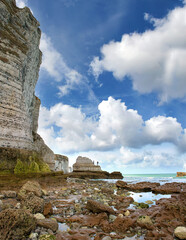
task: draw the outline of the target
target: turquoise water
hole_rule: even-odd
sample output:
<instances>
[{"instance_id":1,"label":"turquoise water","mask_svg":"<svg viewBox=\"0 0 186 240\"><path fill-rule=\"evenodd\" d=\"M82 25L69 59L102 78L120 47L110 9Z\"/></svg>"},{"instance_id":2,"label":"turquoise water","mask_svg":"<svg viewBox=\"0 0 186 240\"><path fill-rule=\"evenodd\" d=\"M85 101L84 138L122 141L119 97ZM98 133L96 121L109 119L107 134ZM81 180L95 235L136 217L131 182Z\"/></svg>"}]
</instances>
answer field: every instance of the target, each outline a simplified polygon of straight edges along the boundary
<instances>
[{"instance_id":1,"label":"turquoise water","mask_svg":"<svg viewBox=\"0 0 186 240\"><path fill-rule=\"evenodd\" d=\"M124 181L128 183L135 183L147 181L148 182L159 182L161 184L169 183L174 182L182 182L186 183L186 177L176 177L176 175L175 173L171 173L167 174L168 173L162 174L128 174L122 173L124 178L123 177L123 181ZM107 180L110 182L115 182L118 180Z\"/></svg>"}]
</instances>

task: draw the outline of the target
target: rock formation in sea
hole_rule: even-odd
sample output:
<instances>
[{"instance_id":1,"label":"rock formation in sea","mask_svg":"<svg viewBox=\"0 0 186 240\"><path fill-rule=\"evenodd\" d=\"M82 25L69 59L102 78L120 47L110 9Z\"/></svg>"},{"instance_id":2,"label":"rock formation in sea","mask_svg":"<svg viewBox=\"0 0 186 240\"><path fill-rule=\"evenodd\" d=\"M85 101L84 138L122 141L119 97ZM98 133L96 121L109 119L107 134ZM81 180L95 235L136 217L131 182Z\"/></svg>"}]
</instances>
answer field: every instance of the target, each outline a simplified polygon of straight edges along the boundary
<instances>
[{"instance_id":1,"label":"rock formation in sea","mask_svg":"<svg viewBox=\"0 0 186 240\"><path fill-rule=\"evenodd\" d=\"M34 152L38 153L49 166L54 170L55 160L55 156L52 150L46 146L42 138L37 134L40 100L35 95L35 88L38 78L39 70L41 62L42 54L39 48L41 33L39 26L39 22L33 16L29 8L26 7L21 9L16 6L15 0L1 0L0 3L0 164L0 170L13 169L15 166L17 158L24 159L28 158Z\"/></svg>"},{"instance_id":2,"label":"rock formation in sea","mask_svg":"<svg viewBox=\"0 0 186 240\"><path fill-rule=\"evenodd\" d=\"M182 177L186 176L186 172L177 172L177 177Z\"/></svg>"},{"instance_id":3,"label":"rock formation in sea","mask_svg":"<svg viewBox=\"0 0 186 240\"><path fill-rule=\"evenodd\" d=\"M63 155L55 154L55 171L63 171L65 174L69 172L69 162L68 157Z\"/></svg>"},{"instance_id":4,"label":"rock formation in sea","mask_svg":"<svg viewBox=\"0 0 186 240\"><path fill-rule=\"evenodd\" d=\"M101 167L97 164L99 163L97 161L95 165L93 161L87 157L83 157L79 156L76 160L76 162L77 163L73 164L73 172L69 174L69 177L75 178L79 178L86 179L86 178L93 179L123 179L123 177L121 173L119 172L114 172L110 173L106 171L102 171Z\"/></svg>"},{"instance_id":5,"label":"rock formation in sea","mask_svg":"<svg viewBox=\"0 0 186 240\"><path fill-rule=\"evenodd\" d=\"M80 172L89 171L93 172L96 171L94 172L102 171L100 165L99 167L98 162L96 166L92 160L86 157L82 157L80 156L76 159L76 163L74 164L73 165L73 172Z\"/></svg>"}]
</instances>

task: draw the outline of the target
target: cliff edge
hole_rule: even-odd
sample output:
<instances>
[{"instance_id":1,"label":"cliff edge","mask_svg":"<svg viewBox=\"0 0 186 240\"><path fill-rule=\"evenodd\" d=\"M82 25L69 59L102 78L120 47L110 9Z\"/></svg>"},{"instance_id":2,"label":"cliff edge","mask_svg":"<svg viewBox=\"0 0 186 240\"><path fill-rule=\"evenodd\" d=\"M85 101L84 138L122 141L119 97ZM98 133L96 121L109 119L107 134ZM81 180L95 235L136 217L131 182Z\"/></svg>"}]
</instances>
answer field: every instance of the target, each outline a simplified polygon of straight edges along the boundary
<instances>
[{"instance_id":1,"label":"cliff edge","mask_svg":"<svg viewBox=\"0 0 186 240\"><path fill-rule=\"evenodd\" d=\"M38 153L42 157L45 162L47 162L51 169L54 169L55 160L55 156L51 149L46 146L43 140L37 133L40 100L35 95L35 88L38 78L39 70L41 62L42 54L39 48L41 33L39 26L39 22L35 19L28 7L21 9L16 6L15 0L1 0L0 4L0 83L0 159L2 169L2 165L3 160L5 168L11 169L15 167L17 157L23 158L27 158L33 151ZM6 164L6 161L11 161Z\"/></svg>"}]
</instances>

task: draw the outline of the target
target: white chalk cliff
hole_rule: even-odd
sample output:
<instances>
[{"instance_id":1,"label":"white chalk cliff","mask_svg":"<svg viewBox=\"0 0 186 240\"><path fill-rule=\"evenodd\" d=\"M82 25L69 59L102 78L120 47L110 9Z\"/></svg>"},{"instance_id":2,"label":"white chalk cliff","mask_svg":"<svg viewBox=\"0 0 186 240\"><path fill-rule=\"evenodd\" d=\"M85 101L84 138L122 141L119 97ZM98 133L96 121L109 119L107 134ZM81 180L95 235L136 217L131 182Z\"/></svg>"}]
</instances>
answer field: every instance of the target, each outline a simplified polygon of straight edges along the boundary
<instances>
[{"instance_id":1,"label":"white chalk cliff","mask_svg":"<svg viewBox=\"0 0 186 240\"><path fill-rule=\"evenodd\" d=\"M38 78L39 70L41 62L42 54L39 48L41 33L39 26L39 22L35 19L28 7L21 9L16 6L15 0L1 0L0 3L0 149L2 152L6 149L18 149L26 151L37 151L49 165L52 170L54 168L55 158L53 151L46 146L43 140L37 133L40 100L35 95L35 88Z\"/></svg>"}]
</instances>

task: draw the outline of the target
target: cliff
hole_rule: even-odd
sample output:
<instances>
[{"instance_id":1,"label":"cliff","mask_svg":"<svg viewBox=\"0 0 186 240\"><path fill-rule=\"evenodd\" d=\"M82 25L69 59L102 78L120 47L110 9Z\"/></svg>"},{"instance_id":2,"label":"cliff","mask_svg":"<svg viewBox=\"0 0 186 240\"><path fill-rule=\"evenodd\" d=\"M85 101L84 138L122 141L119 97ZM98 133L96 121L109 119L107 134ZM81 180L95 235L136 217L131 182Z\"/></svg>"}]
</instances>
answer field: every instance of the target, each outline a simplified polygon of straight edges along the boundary
<instances>
[{"instance_id":1,"label":"cliff","mask_svg":"<svg viewBox=\"0 0 186 240\"><path fill-rule=\"evenodd\" d=\"M0 157L1 162L8 160L13 156L11 166L9 166L10 169L14 167L17 156L17 152L20 157L24 151L24 156L30 155L34 151L40 154L44 160L48 163L52 170L54 167L54 153L45 144L41 137L37 133L40 100L35 95L35 87L37 83L42 54L39 48L41 33L39 27L39 23L34 17L28 7L20 9L15 5L15 0L1 0L0 3L0 80L0 154L6 152L9 159L6 159L6 154ZM16 154L13 154L14 150L15 149ZM8 153L8 149L12 150Z\"/></svg>"},{"instance_id":2,"label":"cliff","mask_svg":"<svg viewBox=\"0 0 186 240\"><path fill-rule=\"evenodd\" d=\"M55 171L63 171L65 175L66 174L69 173L69 161L68 157L63 155L55 154Z\"/></svg>"}]
</instances>

